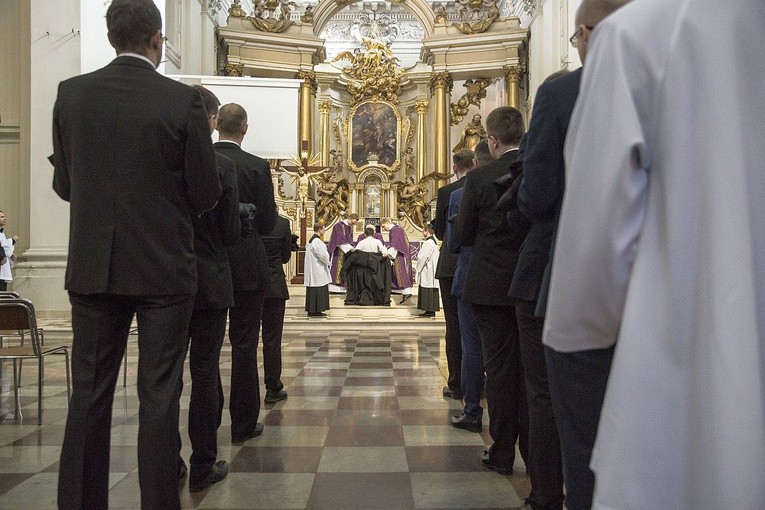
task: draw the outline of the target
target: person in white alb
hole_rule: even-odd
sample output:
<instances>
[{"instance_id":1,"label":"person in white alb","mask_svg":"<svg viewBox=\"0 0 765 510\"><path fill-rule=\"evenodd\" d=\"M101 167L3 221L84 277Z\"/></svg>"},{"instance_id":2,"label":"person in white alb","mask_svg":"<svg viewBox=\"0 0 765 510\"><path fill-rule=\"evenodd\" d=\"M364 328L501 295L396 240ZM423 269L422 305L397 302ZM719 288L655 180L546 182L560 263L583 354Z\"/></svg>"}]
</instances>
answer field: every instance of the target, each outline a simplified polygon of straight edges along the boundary
<instances>
[{"instance_id":1,"label":"person in white alb","mask_svg":"<svg viewBox=\"0 0 765 510\"><path fill-rule=\"evenodd\" d=\"M310 317L326 317L325 311L330 308L329 299L330 268L331 264L328 250L326 245L322 239L325 229L322 223L316 223L313 227L314 234L306 245L304 282L306 287L306 294L305 309Z\"/></svg>"},{"instance_id":2,"label":"person in white alb","mask_svg":"<svg viewBox=\"0 0 765 510\"><path fill-rule=\"evenodd\" d=\"M434 234L434 227L430 224L426 224L423 228L423 235L425 239L421 245L418 256L417 269L417 281L419 286L418 293L418 303L417 308L424 311L419 317L435 317L435 312L440 310L439 291L439 282L435 277L435 273L439 258L439 249Z\"/></svg>"},{"instance_id":3,"label":"person in white alb","mask_svg":"<svg viewBox=\"0 0 765 510\"><path fill-rule=\"evenodd\" d=\"M375 227L368 225L365 229L365 238L358 242L355 248L356 251L371 253L378 253L387 256L387 251L383 243L375 237Z\"/></svg>"},{"instance_id":4,"label":"person in white alb","mask_svg":"<svg viewBox=\"0 0 765 510\"><path fill-rule=\"evenodd\" d=\"M552 348L570 352L616 346L591 464L596 476L593 508L601 510L684 509L716 510L721 509L756 510L765 508L765 206L765 86L765 4L760 0L719 1L711 0L634 0L598 25L592 35L577 105L572 115L566 147L566 185L554 261L544 343Z\"/></svg>"},{"instance_id":5,"label":"person in white alb","mask_svg":"<svg viewBox=\"0 0 765 510\"><path fill-rule=\"evenodd\" d=\"M4 230L7 220L4 212L0 210L0 262L0 291L5 291L12 280L12 270L15 260L14 250L19 236L13 236L8 239L5 235Z\"/></svg>"}]
</instances>

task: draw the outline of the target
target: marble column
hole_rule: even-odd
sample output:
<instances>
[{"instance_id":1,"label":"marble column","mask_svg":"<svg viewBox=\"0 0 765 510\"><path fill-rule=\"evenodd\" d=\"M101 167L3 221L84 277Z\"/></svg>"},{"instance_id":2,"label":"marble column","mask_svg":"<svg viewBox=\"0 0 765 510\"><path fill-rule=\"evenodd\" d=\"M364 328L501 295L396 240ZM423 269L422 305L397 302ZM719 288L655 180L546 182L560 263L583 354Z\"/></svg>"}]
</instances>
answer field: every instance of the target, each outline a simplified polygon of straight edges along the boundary
<instances>
[{"instance_id":1,"label":"marble column","mask_svg":"<svg viewBox=\"0 0 765 510\"><path fill-rule=\"evenodd\" d=\"M415 106L417 114L416 143L417 156L416 175L417 182L427 174L427 143L425 126L426 122L426 116L429 106L429 101L425 99L415 101Z\"/></svg>"},{"instance_id":2,"label":"marble column","mask_svg":"<svg viewBox=\"0 0 765 510\"><path fill-rule=\"evenodd\" d=\"M329 99L320 99L318 102L318 108L320 115L320 165L324 166L328 166L331 164L330 155L330 115L332 107L332 101Z\"/></svg>"},{"instance_id":3,"label":"marble column","mask_svg":"<svg viewBox=\"0 0 765 510\"><path fill-rule=\"evenodd\" d=\"M449 96L454 82L448 72L441 72L434 74L431 78L431 90L434 100L435 127L434 142L434 171L445 174L449 174L450 164L449 131L450 126L449 115Z\"/></svg>"}]
</instances>

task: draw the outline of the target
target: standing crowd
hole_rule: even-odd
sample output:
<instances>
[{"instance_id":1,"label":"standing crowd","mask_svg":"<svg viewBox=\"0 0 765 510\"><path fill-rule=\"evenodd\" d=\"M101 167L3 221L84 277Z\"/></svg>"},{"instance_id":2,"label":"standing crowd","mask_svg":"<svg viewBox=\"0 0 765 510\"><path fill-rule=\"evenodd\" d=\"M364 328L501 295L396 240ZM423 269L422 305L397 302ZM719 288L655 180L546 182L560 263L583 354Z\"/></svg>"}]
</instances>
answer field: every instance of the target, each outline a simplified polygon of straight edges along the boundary
<instances>
[{"instance_id":1,"label":"standing crowd","mask_svg":"<svg viewBox=\"0 0 765 510\"><path fill-rule=\"evenodd\" d=\"M765 30L765 5L759 0L718 4L709 0L582 0L571 41L585 66L553 76L538 89L528 133L519 110L501 106L487 115L485 141L453 155L455 182L439 189L434 225L421 249L420 306L430 313L440 292L446 318L446 347L449 375L443 396L463 400L463 411L450 421L455 428L481 432L485 394L493 443L479 461L501 474L512 474L517 446L531 480L530 509L765 509L765 307L765 174L758 170L765 159L765 52L759 38ZM227 476L227 462L217 460L216 438L225 405L218 364L228 316L232 356L230 404L232 444L262 435L257 357L258 335L263 328L266 404L288 398L280 378L280 341L287 290L281 265L290 258L291 234L287 220L277 215L268 162L240 148L248 129L247 113L237 104L222 105L208 89L189 87L157 74L164 40L160 13L151 0L112 0L107 12L108 38L118 57L103 69L61 82L53 114L54 191L70 204L70 240L66 284L72 307L74 385L60 460L58 503L61 509L108 508L110 434L114 391L132 320L137 316L140 359L137 384L139 400L138 466L142 509L180 509L177 484L187 478L191 491L202 491ZM323 315L344 254L352 250L353 215L334 226L343 237L324 245L320 223L306 248L307 312ZM387 220L394 277L403 302L410 300L413 277L404 230ZM188 468L179 454L179 404L186 351L190 358L191 396L188 427L193 450ZM1 235L0 263L10 263L14 240ZM363 236L370 253L380 249L373 230ZM220 140L213 146L210 133L217 128ZM433 236L444 240L439 254Z\"/></svg>"}]
</instances>

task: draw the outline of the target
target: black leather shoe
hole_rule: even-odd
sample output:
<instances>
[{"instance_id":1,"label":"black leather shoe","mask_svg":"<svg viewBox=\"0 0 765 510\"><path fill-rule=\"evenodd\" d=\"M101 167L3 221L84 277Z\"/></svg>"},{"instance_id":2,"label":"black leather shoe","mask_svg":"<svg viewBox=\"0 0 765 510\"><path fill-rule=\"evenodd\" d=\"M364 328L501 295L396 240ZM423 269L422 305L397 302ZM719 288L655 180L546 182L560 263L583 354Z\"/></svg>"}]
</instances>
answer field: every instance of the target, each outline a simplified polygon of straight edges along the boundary
<instances>
[{"instance_id":1,"label":"black leather shoe","mask_svg":"<svg viewBox=\"0 0 765 510\"><path fill-rule=\"evenodd\" d=\"M200 492L206 490L213 484L222 480L227 476L229 467L227 462L224 459L215 463L210 469L205 477L200 482L194 482L190 480L189 485L189 492Z\"/></svg>"},{"instance_id":2,"label":"black leather shoe","mask_svg":"<svg viewBox=\"0 0 765 510\"><path fill-rule=\"evenodd\" d=\"M426 318L432 318L436 316L435 312L431 311L427 311L423 313L418 315L419 317Z\"/></svg>"},{"instance_id":3,"label":"black leather shoe","mask_svg":"<svg viewBox=\"0 0 765 510\"><path fill-rule=\"evenodd\" d=\"M246 435L242 437L232 437L232 444L240 444L245 442L250 439L261 435L264 429L264 423L258 422L255 427L251 432Z\"/></svg>"},{"instance_id":4,"label":"black leather shoe","mask_svg":"<svg viewBox=\"0 0 765 510\"><path fill-rule=\"evenodd\" d=\"M481 417L476 418L469 416L464 413L459 416L451 416L451 424L456 428L467 430L471 432L480 433L482 430L482 421Z\"/></svg>"},{"instance_id":5,"label":"black leather shoe","mask_svg":"<svg viewBox=\"0 0 765 510\"><path fill-rule=\"evenodd\" d=\"M456 400L461 400L462 398L462 394L458 392L451 390L448 386L444 386L443 391L443 396L448 398L452 398Z\"/></svg>"},{"instance_id":6,"label":"black leather shoe","mask_svg":"<svg viewBox=\"0 0 765 510\"><path fill-rule=\"evenodd\" d=\"M284 389L276 391L271 390L267 390L264 400L264 404L272 404L282 400L287 399L288 395Z\"/></svg>"},{"instance_id":7,"label":"black leather shoe","mask_svg":"<svg viewBox=\"0 0 765 510\"><path fill-rule=\"evenodd\" d=\"M309 312L308 317L327 317L327 314L323 312L319 312L321 313L310 313Z\"/></svg>"},{"instance_id":8,"label":"black leather shoe","mask_svg":"<svg viewBox=\"0 0 765 510\"><path fill-rule=\"evenodd\" d=\"M488 450L483 453L481 459L481 463L486 467L495 471L500 474L505 475L509 475L513 474L513 470L512 466L508 467L496 464L490 459Z\"/></svg>"},{"instance_id":9,"label":"black leather shoe","mask_svg":"<svg viewBox=\"0 0 765 510\"><path fill-rule=\"evenodd\" d=\"M404 295L399 304L403 304L409 300L413 296L410 294L408 295Z\"/></svg>"}]
</instances>

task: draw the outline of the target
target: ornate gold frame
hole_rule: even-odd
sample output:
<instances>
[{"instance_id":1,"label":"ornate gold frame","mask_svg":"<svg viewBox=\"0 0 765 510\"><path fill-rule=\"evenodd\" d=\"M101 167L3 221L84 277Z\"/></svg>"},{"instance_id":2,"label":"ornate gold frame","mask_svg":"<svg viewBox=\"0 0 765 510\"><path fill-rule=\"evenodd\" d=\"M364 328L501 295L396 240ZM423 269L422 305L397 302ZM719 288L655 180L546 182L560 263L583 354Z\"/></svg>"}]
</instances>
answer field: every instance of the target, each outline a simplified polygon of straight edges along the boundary
<instances>
[{"instance_id":1,"label":"ornate gold frame","mask_svg":"<svg viewBox=\"0 0 765 510\"><path fill-rule=\"evenodd\" d=\"M346 126L346 146L347 162L350 170L357 174L371 166L375 166L384 169L390 178L399 168L401 164L401 159L403 119L396 105L391 102L383 100L366 100L360 102L352 107L347 117ZM396 134L396 158L392 165L389 166L378 162L377 164L368 163L358 167L353 160L353 118L359 108L367 104L378 105L384 105L390 108L396 116L397 121Z\"/></svg>"}]
</instances>

